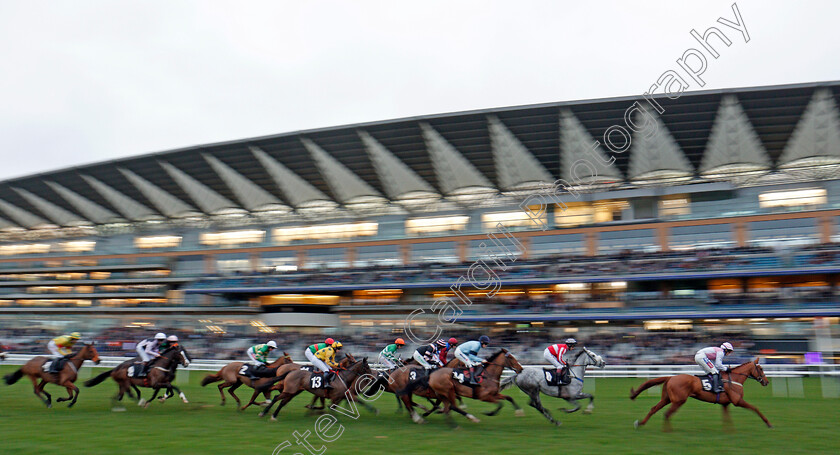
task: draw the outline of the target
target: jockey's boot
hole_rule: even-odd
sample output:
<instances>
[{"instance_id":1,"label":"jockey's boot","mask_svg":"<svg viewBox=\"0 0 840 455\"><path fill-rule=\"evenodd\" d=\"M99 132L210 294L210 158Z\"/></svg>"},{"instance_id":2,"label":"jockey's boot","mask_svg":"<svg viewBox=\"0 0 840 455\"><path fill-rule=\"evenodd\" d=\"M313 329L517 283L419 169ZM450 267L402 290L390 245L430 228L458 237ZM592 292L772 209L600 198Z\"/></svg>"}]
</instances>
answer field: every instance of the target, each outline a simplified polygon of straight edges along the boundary
<instances>
[{"instance_id":1,"label":"jockey's boot","mask_svg":"<svg viewBox=\"0 0 840 455\"><path fill-rule=\"evenodd\" d=\"M326 373L325 372L323 376L324 384L324 388L328 389L332 389L333 387L331 383L335 375L334 371L330 370L330 371Z\"/></svg>"},{"instance_id":2,"label":"jockey's boot","mask_svg":"<svg viewBox=\"0 0 840 455\"><path fill-rule=\"evenodd\" d=\"M140 363L139 368L136 374L135 373L135 377L140 378L144 378L148 375L148 370L149 362L144 362Z\"/></svg>"},{"instance_id":3,"label":"jockey's boot","mask_svg":"<svg viewBox=\"0 0 840 455\"><path fill-rule=\"evenodd\" d=\"M714 393L720 393L724 392L724 387L719 373L712 375L712 388Z\"/></svg>"},{"instance_id":4,"label":"jockey's boot","mask_svg":"<svg viewBox=\"0 0 840 455\"><path fill-rule=\"evenodd\" d=\"M475 370L475 367L470 367L470 374L469 385L479 385L479 383L477 379L477 374Z\"/></svg>"}]
</instances>

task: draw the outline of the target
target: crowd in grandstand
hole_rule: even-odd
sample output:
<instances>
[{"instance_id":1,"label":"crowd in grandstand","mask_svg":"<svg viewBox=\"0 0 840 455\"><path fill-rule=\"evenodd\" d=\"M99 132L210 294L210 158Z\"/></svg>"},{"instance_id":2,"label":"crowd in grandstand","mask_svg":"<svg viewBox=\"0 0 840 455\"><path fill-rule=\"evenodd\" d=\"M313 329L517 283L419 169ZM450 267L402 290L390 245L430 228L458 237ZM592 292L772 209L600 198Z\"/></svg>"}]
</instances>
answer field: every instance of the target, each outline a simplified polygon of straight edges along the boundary
<instances>
[{"instance_id":1,"label":"crowd in grandstand","mask_svg":"<svg viewBox=\"0 0 840 455\"><path fill-rule=\"evenodd\" d=\"M610 364L690 364L697 350L707 345L713 345L724 339L733 343L737 349L732 362L760 354L754 349L755 341L747 332L732 331L724 333L694 332L650 332L634 329L614 327L597 333L575 335L582 344L604 356ZM291 331L281 331L274 333L261 333L246 329L239 330L231 329L224 333L199 332L171 327L157 327L153 330L177 335L193 358L241 360L248 346L273 340L278 344L280 353L287 351L294 359L303 360L302 353L306 346L321 339L324 335ZM493 347L504 347L514 352L522 363L543 364L542 353L546 343L564 335L553 336L546 330L529 329L493 332ZM105 356L134 356L135 343L150 336L150 329L119 327L104 330L94 335L84 334L85 339L96 340L99 353ZM16 353L43 354L47 342L56 335L56 331L34 328L3 329L0 350ZM329 336L341 341L350 353L375 357L381 349L399 335L386 331L375 331L344 333L330 331ZM479 332L455 330L445 335L455 337L461 342L478 337Z\"/></svg>"}]
</instances>

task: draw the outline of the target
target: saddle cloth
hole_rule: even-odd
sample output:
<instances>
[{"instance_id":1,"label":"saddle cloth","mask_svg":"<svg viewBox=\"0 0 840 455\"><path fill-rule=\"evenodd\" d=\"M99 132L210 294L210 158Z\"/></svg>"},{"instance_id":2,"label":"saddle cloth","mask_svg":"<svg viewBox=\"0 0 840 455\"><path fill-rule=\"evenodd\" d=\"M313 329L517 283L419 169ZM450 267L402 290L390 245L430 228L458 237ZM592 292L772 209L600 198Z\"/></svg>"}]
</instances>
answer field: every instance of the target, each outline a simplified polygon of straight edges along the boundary
<instances>
[{"instance_id":1,"label":"saddle cloth","mask_svg":"<svg viewBox=\"0 0 840 455\"><path fill-rule=\"evenodd\" d=\"M309 383L311 389L320 389L327 388L334 378L335 374L331 372L325 373L319 371L317 372L312 372L310 376Z\"/></svg>"},{"instance_id":2,"label":"saddle cloth","mask_svg":"<svg viewBox=\"0 0 840 455\"><path fill-rule=\"evenodd\" d=\"M469 369L457 368L452 370L452 377L461 384L469 386L475 386L475 384L470 384L470 374ZM476 381L480 384L484 378L483 374L484 372L482 368L476 375Z\"/></svg>"}]
</instances>

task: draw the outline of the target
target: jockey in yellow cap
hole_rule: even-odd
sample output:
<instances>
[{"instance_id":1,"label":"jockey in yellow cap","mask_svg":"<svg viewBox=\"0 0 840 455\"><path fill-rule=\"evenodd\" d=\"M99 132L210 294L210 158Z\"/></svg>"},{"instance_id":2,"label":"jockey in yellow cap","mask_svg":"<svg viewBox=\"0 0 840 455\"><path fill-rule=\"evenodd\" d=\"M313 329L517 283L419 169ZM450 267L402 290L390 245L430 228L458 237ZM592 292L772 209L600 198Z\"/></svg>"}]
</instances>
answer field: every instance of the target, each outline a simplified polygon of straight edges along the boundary
<instances>
[{"instance_id":1,"label":"jockey in yellow cap","mask_svg":"<svg viewBox=\"0 0 840 455\"><path fill-rule=\"evenodd\" d=\"M47 348L52 355L57 358L63 357L72 353L72 349L76 342L81 338L81 334L78 332L74 332L69 335L65 335L54 338L48 343Z\"/></svg>"}]
</instances>

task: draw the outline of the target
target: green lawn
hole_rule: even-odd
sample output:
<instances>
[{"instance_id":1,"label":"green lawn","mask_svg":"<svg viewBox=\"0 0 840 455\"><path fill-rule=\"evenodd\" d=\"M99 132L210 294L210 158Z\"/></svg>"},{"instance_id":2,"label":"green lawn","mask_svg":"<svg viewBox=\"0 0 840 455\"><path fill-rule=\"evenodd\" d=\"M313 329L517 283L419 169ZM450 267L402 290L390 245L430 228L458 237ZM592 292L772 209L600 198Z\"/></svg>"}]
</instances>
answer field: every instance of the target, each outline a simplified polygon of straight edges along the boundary
<instances>
[{"instance_id":1,"label":"green lawn","mask_svg":"<svg viewBox=\"0 0 840 455\"><path fill-rule=\"evenodd\" d=\"M633 402L627 398L629 388L643 381L634 379L600 379L595 381L596 408L594 414L561 415L559 400L544 398L544 402L564 424L557 429L527 404L527 399L516 389L511 393L526 410L526 417L515 417L508 404L496 417L481 416L481 423L475 424L455 414L461 428L452 432L440 416L432 416L426 425L414 425L405 414L396 415L394 399L390 394L373 403L381 412L377 417L363 410L358 420L336 414L345 431L336 441L325 444L313 434L307 439L317 450L325 445L326 453L355 454L497 453L668 454L740 453L745 454L840 454L837 425L840 420L840 400L821 398L818 380L805 380L804 398L773 398L770 387L763 388L753 380L746 385L747 399L763 411L777 428L769 429L750 410L733 410L734 430L723 432L719 407L691 400L675 415L673 433L662 433L662 413L654 417L644 429L634 430L632 422L643 417L658 397L645 393ZM111 412L110 399L116 388L111 380L91 389L83 387L77 406L69 410L63 402L48 410L33 394L27 378L12 386L0 385L0 454L41 454L49 452L64 454L269 454L286 439L295 443L293 432L312 431L317 416L307 415L303 407L308 398L302 394L283 411L279 423L257 418L258 408L239 413L230 405L221 408L215 384L202 389L198 384L203 373L193 372L183 388L191 402L183 405L177 398L142 409L127 401L127 412ZM477 415L493 406L468 400L470 412ZM309 453L303 447L293 446L281 453ZM48 386L54 399L65 394L53 386ZM0 371L4 375L14 370L5 366Z\"/></svg>"}]
</instances>

